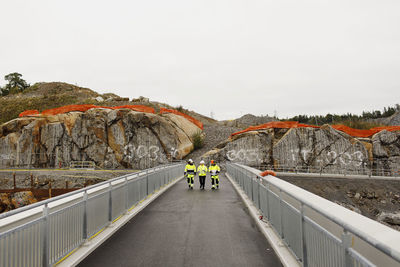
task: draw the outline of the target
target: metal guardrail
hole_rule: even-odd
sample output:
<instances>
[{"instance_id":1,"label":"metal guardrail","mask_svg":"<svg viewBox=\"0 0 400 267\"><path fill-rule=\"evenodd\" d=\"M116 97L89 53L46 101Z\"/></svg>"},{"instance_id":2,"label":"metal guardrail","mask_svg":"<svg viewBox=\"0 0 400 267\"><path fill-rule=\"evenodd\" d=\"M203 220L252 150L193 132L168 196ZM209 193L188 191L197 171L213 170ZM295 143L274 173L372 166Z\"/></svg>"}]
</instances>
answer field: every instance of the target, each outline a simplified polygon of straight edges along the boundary
<instances>
[{"instance_id":1,"label":"metal guardrail","mask_svg":"<svg viewBox=\"0 0 400 267\"><path fill-rule=\"evenodd\" d=\"M71 161L70 164L69 168L72 169L90 169L94 170L96 167L96 166L95 162L91 161Z\"/></svg>"},{"instance_id":2,"label":"metal guardrail","mask_svg":"<svg viewBox=\"0 0 400 267\"><path fill-rule=\"evenodd\" d=\"M324 167L312 166L289 166L281 165L277 166L271 165L256 165L257 169L264 170L273 170L277 172L305 173L326 174L354 175L372 176L393 177L400 177L400 169L378 168L369 168L365 167L355 168L347 168L343 166L328 166Z\"/></svg>"},{"instance_id":3,"label":"metal guardrail","mask_svg":"<svg viewBox=\"0 0 400 267\"><path fill-rule=\"evenodd\" d=\"M258 175L259 171L249 167L237 164L227 163L227 172L242 188L247 195L254 203L276 232L298 260L304 266L330 266L334 267L341 266L345 267L352 266L376 266L368 259L368 255L363 255L352 247L355 238L358 238L372 247L373 249L383 253L385 257L389 257L389 261L394 263L395 266L400 265L400 254L389 246L382 243L373 236L361 231L353 224L347 223L346 218L342 218L328 209L326 210L318 203L314 203L299 195L276 183L273 184L266 179ZM315 221L305 211L312 211L339 226L342 232L339 237ZM375 222L371 222L375 225L389 229L384 235L388 235L391 231L398 232ZM296 202L296 205L287 200L287 196ZM337 208L344 209L342 206ZM364 219L366 218L356 214Z\"/></svg>"},{"instance_id":4,"label":"metal guardrail","mask_svg":"<svg viewBox=\"0 0 400 267\"><path fill-rule=\"evenodd\" d=\"M0 230L4 230L0 235L0 266L4 267L27 266L52 266L76 249L87 240L93 238L107 226L115 221L128 211L134 208L139 202L159 189L182 175L184 164L173 164L154 168L116 178L60 196L17 209L0 215Z\"/></svg>"}]
</instances>

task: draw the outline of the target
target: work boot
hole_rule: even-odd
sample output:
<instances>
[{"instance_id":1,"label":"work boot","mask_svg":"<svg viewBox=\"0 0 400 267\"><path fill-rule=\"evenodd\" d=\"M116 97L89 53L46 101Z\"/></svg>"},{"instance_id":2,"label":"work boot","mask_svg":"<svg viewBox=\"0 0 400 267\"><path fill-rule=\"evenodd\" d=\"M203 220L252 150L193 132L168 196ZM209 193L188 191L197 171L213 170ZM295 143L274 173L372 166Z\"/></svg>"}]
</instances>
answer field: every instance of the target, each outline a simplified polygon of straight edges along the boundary
<instances>
[{"instance_id":1,"label":"work boot","mask_svg":"<svg viewBox=\"0 0 400 267\"><path fill-rule=\"evenodd\" d=\"M219 189L219 185L217 185L217 189Z\"/></svg>"}]
</instances>

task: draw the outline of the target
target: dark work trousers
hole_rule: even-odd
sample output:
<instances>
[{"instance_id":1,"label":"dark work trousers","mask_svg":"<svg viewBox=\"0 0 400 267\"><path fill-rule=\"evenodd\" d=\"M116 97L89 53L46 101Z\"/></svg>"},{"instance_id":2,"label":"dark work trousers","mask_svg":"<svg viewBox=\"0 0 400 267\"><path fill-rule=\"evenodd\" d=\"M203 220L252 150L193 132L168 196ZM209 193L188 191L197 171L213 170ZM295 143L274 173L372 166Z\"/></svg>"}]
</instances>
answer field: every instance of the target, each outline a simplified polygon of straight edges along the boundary
<instances>
[{"instance_id":1,"label":"dark work trousers","mask_svg":"<svg viewBox=\"0 0 400 267\"><path fill-rule=\"evenodd\" d=\"M205 184L205 180L206 176L199 176L200 186L200 188L204 188Z\"/></svg>"},{"instance_id":2,"label":"dark work trousers","mask_svg":"<svg viewBox=\"0 0 400 267\"><path fill-rule=\"evenodd\" d=\"M195 184L194 183L194 177L187 177L187 181L189 185Z\"/></svg>"},{"instance_id":3,"label":"dark work trousers","mask_svg":"<svg viewBox=\"0 0 400 267\"><path fill-rule=\"evenodd\" d=\"M213 188L215 183L216 184L218 188L219 186L219 176L218 178L216 177L211 177L211 181L212 185Z\"/></svg>"}]
</instances>

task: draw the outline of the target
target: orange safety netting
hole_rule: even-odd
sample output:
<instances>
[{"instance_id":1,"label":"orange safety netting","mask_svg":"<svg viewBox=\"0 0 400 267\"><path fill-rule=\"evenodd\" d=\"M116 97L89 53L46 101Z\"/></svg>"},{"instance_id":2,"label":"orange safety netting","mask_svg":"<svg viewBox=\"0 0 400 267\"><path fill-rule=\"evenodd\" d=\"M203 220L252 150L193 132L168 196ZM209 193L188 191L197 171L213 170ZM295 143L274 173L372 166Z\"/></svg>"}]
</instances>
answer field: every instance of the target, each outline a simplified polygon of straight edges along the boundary
<instances>
[{"instance_id":1,"label":"orange safety netting","mask_svg":"<svg viewBox=\"0 0 400 267\"><path fill-rule=\"evenodd\" d=\"M332 125L332 128L346 133L352 136L357 137L365 137L363 138L369 137L382 130L371 130L373 129L365 130L356 129L343 125Z\"/></svg>"},{"instance_id":2,"label":"orange safety netting","mask_svg":"<svg viewBox=\"0 0 400 267\"><path fill-rule=\"evenodd\" d=\"M50 109L45 110L40 114L45 115L54 115L61 114L73 111L78 111L85 112L90 109L95 108L97 108L97 106L89 104L83 104L81 105L69 105L61 107Z\"/></svg>"},{"instance_id":3,"label":"orange safety netting","mask_svg":"<svg viewBox=\"0 0 400 267\"><path fill-rule=\"evenodd\" d=\"M400 131L400 126L375 127L368 130L362 130L351 128L347 126L343 125L332 125L332 128L346 133L354 137L369 137L383 130L392 131ZM267 129L272 128L300 128L304 127L321 128L318 126L303 124L293 121L285 121L283 122L277 121L271 122L264 124L256 126L252 126L244 130L230 134L233 136L243 133L251 131Z\"/></svg>"},{"instance_id":4,"label":"orange safety netting","mask_svg":"<svg viewBox=\"0 0 400 267\"><path fill-rule=\"evenodd\" d=\"M20 117L28 116L32 116L39 115L40 114L38 110L27 110L25 111L20 113L19 116Z\"/></svg>"},{"instance_id":5,"label":"orange safety netting","mask_svg":"<svg viewBox=\"0 0 400 267\"><path fill-rule=\"evenodd\" d=\"M171 113L176 114L182 116L194 124L198 127L203 130L203 124L199 121L188 115L180 112L176 110L163 108L160 108L160 114L167 113Z\"/></svg>"},{"instance_id":6,"label":"orange safety netting","mask_svg":"<svg viewBox=\"0 0 400 267\"><path fill-rule=\"evenodd\" d=\"M300 123L295 121L283 121L285 122L277 121L273 121L275 122L271 122L264 124L255 126L251 126L248 128L244 130L231 134L231 136L233 136L246 132L250 131L266 129L271 128L298 128L305 127L320 128L317 126L309 125Z\"/></svg>"},{"instance_id":7,"label":"orange safety netting","mask_svg":"<svg viewBox=\"0 0 400 267\"><path fill-rule=\"evenodd\" d=\"M154 108L142 105L125 105L121 106L111 107L113 109L120 109L125 108L130 109L134 111L149 113L155 113L155 112ZM106 108L110 108L108 107L103 107Z\"/></svg>"},{"instance_id":8,"label":"orange safety netting","mask_svg":"<svg viewBox=\"0 0 400 267\"><path fill-rule=\"evenodd\" d=\"M99 106L88 104L82 104L80 105L69 105L52 109L49 109L45 110L41 113L40 113L36 110L28 110L23 112L19 114L19 118L20 117L31 115L40 115L38 114L47 115L54 115L61 114L73 111L78 111L85 112L90 109L97 108L116 109L120 109L125 108L130 109L134 111L150 113L155 113L155 112L154 108L141 105L126 105L122 106L110 107Z\"/></svg>"}]
</instances>

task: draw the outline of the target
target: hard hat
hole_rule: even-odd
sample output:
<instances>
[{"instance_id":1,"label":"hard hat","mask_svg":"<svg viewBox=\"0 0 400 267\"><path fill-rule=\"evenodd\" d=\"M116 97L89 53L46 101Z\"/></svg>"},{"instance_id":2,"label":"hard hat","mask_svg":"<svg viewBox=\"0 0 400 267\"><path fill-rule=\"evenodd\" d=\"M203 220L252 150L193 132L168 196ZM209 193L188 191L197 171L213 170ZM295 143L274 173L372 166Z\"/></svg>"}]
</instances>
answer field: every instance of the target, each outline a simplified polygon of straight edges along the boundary
<instances>
[{"instance_id":1,"label":"hard hat","mask_svg":"<svg viewBox=\"0 0 400 267\"><path fill-rule=\"evenodd\" d=\"M202 160L201 159L200 164L204 164L206 163Z\"/></svg>"},{"instance_id":2,"label":"hard hat","mask_svg":"<svg viewBox=\"0 0 400 267\"><path fill-rule=\"evenodd\" d=\"M191 159L188 160L189 163L193 163L193 160Z\"/></svg>"},{"instance_id":3,"label":"hard hat","mask_svg":"<svg viewBox=\"0 0 400 267\"><path fill-rule=\"evenodd\" d=\"M215 164L215 161L213 160L211 160L211 164Z\"/></svg>"}]
</instances>

